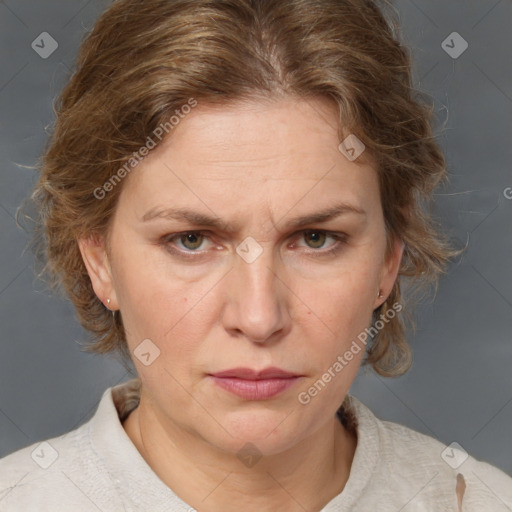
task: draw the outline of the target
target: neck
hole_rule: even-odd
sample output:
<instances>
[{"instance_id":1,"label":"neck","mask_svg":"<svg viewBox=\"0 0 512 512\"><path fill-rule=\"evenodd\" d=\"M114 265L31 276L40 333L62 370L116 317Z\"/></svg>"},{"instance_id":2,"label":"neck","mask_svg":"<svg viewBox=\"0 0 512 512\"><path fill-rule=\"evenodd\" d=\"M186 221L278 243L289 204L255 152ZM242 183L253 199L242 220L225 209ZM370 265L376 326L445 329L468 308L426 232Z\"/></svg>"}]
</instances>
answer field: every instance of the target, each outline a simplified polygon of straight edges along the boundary
<instances>
[{"instance_id":1,"label":"neck","mask_svg":"<svg viewBox=\"0 0 512 512\"><path fill-rule=\"evenodd\" d=\"M165 421L154 409L146 405L143 393L139 404L122 425L144 459L162 481L181 499L201 512L227 512L243 510L248 512L265 510L288 511L320 510L344 489L348 477L357 442L355 436L347 431L336 416L328 421L316 432L279 454L250 459L244 457L245 466L235 454L222 451L194 433L169 423L168 417Z\"/></svg>"}]
</instances>

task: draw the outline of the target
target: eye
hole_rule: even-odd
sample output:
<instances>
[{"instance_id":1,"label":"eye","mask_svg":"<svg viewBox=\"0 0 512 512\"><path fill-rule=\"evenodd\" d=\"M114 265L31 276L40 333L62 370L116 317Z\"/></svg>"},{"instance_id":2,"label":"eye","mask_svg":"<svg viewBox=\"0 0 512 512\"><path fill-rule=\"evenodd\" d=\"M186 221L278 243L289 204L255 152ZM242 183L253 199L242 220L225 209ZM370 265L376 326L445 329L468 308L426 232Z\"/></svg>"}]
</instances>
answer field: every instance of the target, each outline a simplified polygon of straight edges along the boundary
<instances>
[{"instance_id":1,"label":"eye","mask_svg":"<svg viewBox=\"0 0 512 512\"><path fill-rule=\"evenodd\" d=\"M167 247L167 249L174 253L186 253L199 252L199 250L208 249L208 244L213 245L209 238L205 233L194 231L189 232L175 233L164 237L161 243Z\"/></svg>"},{"instance_id":2,"label":"eye","mask_svg":"<svg viewBox=\"0 0 512 512\"><path fill-rule=\"evenodd\" d=\"M326 246L331 247L339 241L341 237L329 234L324 231L316 230L309 230L302 233L302 239L306 243L307 247L314 249L320 249L325 248L326 241L330 238L334 240L334 242Z\"/></svg>"},{"instance_id":3,"label":"eye","mask_svg":"<svg viewBox=\"0 0 512 512\"><path fill-rule=\"evenodd\" d=\"M187 232L177 233L170 234L162 238L160 243L172 254L178 257L192 257L195 252L195 257L204 256L209 253L209 249L216 248L216 244L211 240L207 233L196 231L191 231ZM348 237L343 233L331 233L321 230L315 230L311 229L299 233L293 245L296 247L302 247L310 250L310 252L320 255L335 254L342 248Z\"/></svg>"},{"instance_id":4,"label":"eye","mask_svg":"<svg viewBox=\"0 0 512 512\"><path fill-rule=\"evenodd\" d=\"M317 249L322 248L326 240L327 236L325 232L313 231L309 231L304 233L304 239L307 245L312 248Z\"/></svg>"},{"instance_id":5,"label":"eye","mask_svg":"<svg viewBox=\"0 0 512 512\"><path fill-rule=\"evenodd\" d=\"M194 233L189 233L183 234L179 236L179 241L185 249L190 250L195 250L200 248L205 238L204 234L192 232Z\"/></svg>"}]
</instances>

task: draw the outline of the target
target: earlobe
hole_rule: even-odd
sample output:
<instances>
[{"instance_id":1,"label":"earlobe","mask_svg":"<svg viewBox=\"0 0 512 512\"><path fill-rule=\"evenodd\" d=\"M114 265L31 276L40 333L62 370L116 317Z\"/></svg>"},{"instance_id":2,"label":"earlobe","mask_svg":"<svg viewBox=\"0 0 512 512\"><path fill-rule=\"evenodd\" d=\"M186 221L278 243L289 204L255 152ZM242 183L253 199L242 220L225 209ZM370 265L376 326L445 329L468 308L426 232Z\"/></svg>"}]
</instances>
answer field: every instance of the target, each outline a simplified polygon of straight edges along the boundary
<instances>
[{"instance_id":1,"label":"earlobe","mask_svg":"<svg viewBox=\"0 0 512 512\"><path fill-rule=\"evenodd\" d=\"M400 268L405 245L401 239L395 239L391 252L388 255L383 266L383 270L381 276L379 288L379 294L376 303L376 307L380 306L388 297L397 279Z\"/></svg>"},{"instance_id":2,"label":"earlobe","mask_svg":"<svg viewBox=\"0 0 512 512\"><path fill-rule=\"evenodd\" d=\"M80 251L94 290L99 299L111 310L118 309L117 300L114 289L110 265L105 245L104 239L92 236L80 239L79 238L78 243Z\"/></svg>"}]
</instances>

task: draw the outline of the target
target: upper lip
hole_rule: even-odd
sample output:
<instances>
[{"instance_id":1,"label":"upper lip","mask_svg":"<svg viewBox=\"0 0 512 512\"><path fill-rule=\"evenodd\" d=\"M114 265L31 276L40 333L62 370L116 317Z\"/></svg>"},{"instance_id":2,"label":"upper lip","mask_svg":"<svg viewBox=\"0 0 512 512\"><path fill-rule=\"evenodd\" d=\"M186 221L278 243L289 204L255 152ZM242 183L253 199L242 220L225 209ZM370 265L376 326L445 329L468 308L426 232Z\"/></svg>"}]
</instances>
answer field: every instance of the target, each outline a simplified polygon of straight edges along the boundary
<instances>
[{"instance_id":1,"label":"upper lip","mask_svg":"<svg viewBox=\"0 0 512 512\"><path fill-rule=\"evenodd\" d=\"M214 373L210 375L220 378L236 378L248 380L259 380L277 378L290 378L299 376L298 374L289 372L276 367L271 367L261 370L256 370L249 368L236 368Z\"/></svg>"}]
</instances>

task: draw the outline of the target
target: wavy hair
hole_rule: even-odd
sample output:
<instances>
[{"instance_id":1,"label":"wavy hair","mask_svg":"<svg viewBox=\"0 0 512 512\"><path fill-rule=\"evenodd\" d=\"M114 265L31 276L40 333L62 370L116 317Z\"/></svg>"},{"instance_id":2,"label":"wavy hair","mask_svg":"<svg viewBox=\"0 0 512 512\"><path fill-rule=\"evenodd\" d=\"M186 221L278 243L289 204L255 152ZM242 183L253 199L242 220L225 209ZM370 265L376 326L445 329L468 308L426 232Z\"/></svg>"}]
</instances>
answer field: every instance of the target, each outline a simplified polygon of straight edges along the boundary
<instances>
[{"instance_id":1,"label":"wavy hair","mask_svg":"<svg viewBox=\"0 0 512 512\"><path fill-rule=\"evenodd\" d=\"M400 41L394 10L388 4L362 0L117 0L104 12L81 44L74 72L55 104L56 119L52 134L39 163L40 177L31 197L39 211L32 246L43 265L40 273L48 276L50 282L70 297L82 326L92 334L88 349L104 354L118 350L128 355L121 313L113 315L96 296L76 241L83 236L108 236L109 224L122 188L121 182L99 200L94 191L113 178L154 131L192 97L201 103L222 104L259 97L329 98L338 111L340 139L348 130L362 141L378 172L381 198L389 244L398 237L405 245L399 277L386 301L374 313L374 320L403 300L401 286L405 277L419 288L435 283L453 253L429 212L434 190L445 177L445 160L432 132L433 109L426 98L413 89L409 51ZM383 376L403 374L411 364L411 352L406 339L406 315L395 315L370 342L365 362Z\"/></svg>"}]
</instances>

